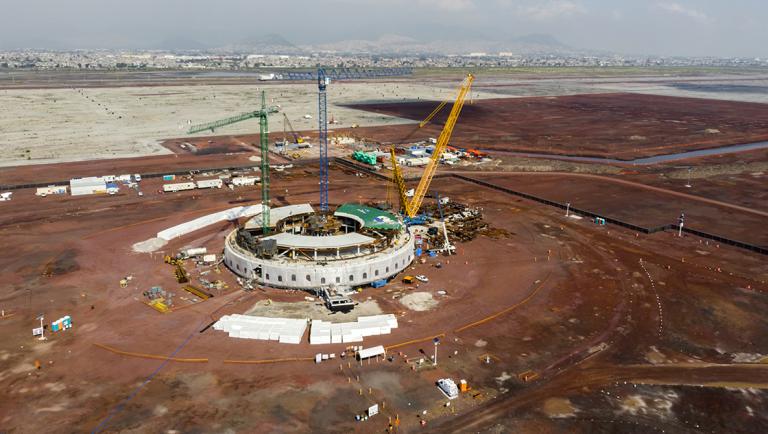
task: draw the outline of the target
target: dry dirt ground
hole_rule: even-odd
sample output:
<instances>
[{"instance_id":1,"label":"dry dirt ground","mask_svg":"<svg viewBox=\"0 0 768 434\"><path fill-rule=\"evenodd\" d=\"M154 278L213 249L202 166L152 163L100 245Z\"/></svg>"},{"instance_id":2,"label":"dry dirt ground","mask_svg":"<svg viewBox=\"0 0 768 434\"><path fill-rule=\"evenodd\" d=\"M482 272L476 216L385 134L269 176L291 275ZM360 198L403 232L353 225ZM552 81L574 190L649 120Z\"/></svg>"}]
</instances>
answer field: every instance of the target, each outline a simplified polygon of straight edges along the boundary
<instances>
[{"instance_id":1,"label":"dry dirt ground","mask_svg":"<svg viewBox=\"0 0 768 434\"><path fill-rule=\"evenodd\" d=\"M667 232L644 237L613 227L598 227L585 220L565 219L558 210L453 179L435 179L435 190L482 209L489 224L509 232L509 237L476 239L459 245L456 257L431 258L408 272L429 275L430 281L416 289L394 281L380 290L365 288L357 299L375 301L382 312L397 314L401 326L390 335L366 338L365 346L384 344L394 360L359 364L342 359L317 365L311 360L317 351L340 353L344 345L309 346L232 339L206 326L223 314L245 312L261 301L306 303L303 294L265 288L243 293L227 270L206 273L230 284L209 301L193 303L175 283L170 269L158 254L135 254L130 246L171 225L230 206L239 198L257 197L256 192L219 190L158 195L159 180L148 179L143 199L127 192L113 197L34 197L32 190L20 190L0 218L3 249L15 253L0 257L4 278L0 286L0 301L8 316L1 321L0 427L9 432L55 432L278 431L379 431L399 417L401 431L421 431L420 419L432 430L555 430L572 425L577 432L635 429L693 432L696 425L734 432L760 432L768 426L764 388L768 387L768 369L759 362L768 352L765 311L768 274L764 257L724 246L703 245L694 237L678 238ZM273 185L279 204L316 201L316 171L311 167L297 167L274 176ZM333 170L330 202L384 199L381 180ZM221 224L176 240L165 247L164 252L201 244L216 252L233 224ZM155 284L175 292L179 310L163 315L142 303L142 292ZM70 314L75 328L51 335L45 344L30 337L40 312L49 320ZM448 406L433 382L442 377L466 378L473 389ZM402 306L400 297L429 292L439 305L422 313ZM383 413L365 422L355 422L353 417L377 402ZM429 363L434 335L441 335L438 366ZM541 378L527 384L516 375L529 369ZM209 269L189 266L194 280ZM118 279L134 275L128 288L119 288ZM654 197L641 198L653 207Z\"/></svg>"},{"instance_id":2,"label":"dry dirt ground","mask_svg":"<svg viewBox=\"0 0 768 434\"><path fill-rule=\"evenodd\" d=\"M0 89L0 110L5 114L0 120L0 146L4 151L0 157L0 166L131 157L168 154L169 150L159 144L165 139L177 137L192 138L206 134L186 135L189 125L212 121L259 109L261 90L267 91L268 105L277 106L290 120L294 128L301 130L317 129L317 86L311 83L291 84L262 83L257 85L205 85L130 87L73 87L57 89ZM339 82L328 87L329 119L339 122L330 128L358 125L382 125L408 123L413 121L346 108L341 104L365 101L441 100L455 93L453 89L461 80L460 76L448 87L432 84L386 80L374 83ZM258 132L258 121L249 121L227 127L227 134L242 134ZM279 113L270 116L271 129L283 131L283 115ZM477 91L474 98L496 96L491 92Z\"/></svg>"},{"instance_id":3,"label":"dry dirt ground","mask_svg":"<svg viewBox=\"0 0 768 434\"><path fill-rule=\"evenodd\" d=\"M193 278L220 279L229 285L202 303L180 288L161 256L185 247L204 246L217 253L234 223L221 223L173 241L154 254L133 252L132 244L153 237L157 231L214 211L259 201L259 189L243 188L160 194L160 179L142 180L143 198L124 188L117 196L37 198L32 189L15 190L13 201L0 203L0 270L0 309L0 432L382 432L398 420L400 431L535 432L720 432L759 433L768 431L768 321L768 268L765 256L667 231L649 235L564 217L563 211L453 178L435 178L432 188L442 195L483 209L484 218L503 236L482 236L458 246L457 255L414 263L408 274L427 274L430 283L407 287L396 279L381 289L364 288L355 298L368 310L397 314L400 326L389 335L366 338L365 346L384 344L393 360L312 362L316 352L340 354L344 345L311 346L231 339L207 326L224 314L278 310L321 315L306 294L263 288L245 293L227 270L187 265ZM449 169L470 177L643 224L665 224L685 209L691 227L765 245L765 150L644 167L517 160L495 156L494 164ZM0 184L42 183L82 176L115 173L146 173L255 164L252 128L247 133L194 139L214 152L193 154L168 144L177 153L147 157L15 167L0 171ZM317 164L297 162L295 168L273 174L272 205L317 202ZM336 168L331 173L330 202L383 200L391 190L383 180ZM162 315L144 304L142 292L157 284L175 293L176 311ZM30 334L42 312L47 322L71 314L75 327L39 343ZM472 389L447 406L433 383L442 378L466 379ZM387 142L413 132L413 125L346 130L351 134ZM570 90L626 86L625 79L571 79ZM668 88L673 84L649 78L633 80L633 90ZM527 80L534 95L558 89L558 81ZM376 402L382 413L365 422L354 422L354 416ZM435 335L440 338L438 365L430 363ZM493 91L517 96L523 92L494 84ZM423 311L408 308L409 299L420 309L429 298L438 303ZM526 383L518 374L534 371L539 377ZM117 284L127 275L134 276L126 289ZM547 112L547 97L533 104ZM567 173L498 173L530 170ZM693 187L684 187L690 167ZM589 106L595 100L575 97ZM411 135L430 137L432 130Z\"/></svg>"},{"instance_id":4,"label":"dry dirt ground","mask_svg":"<svg viewBox=\"0 0 768 434\"><path fill-rule=\"evenodd\" d=\"M538 97L491 99L465 104L452 142L455 146L512 151L605 157L628 160L641 157L742 143L768 140L768 105L764 104L626 93L611 93ZM350 107L421 121L436 104L426 101L409 103L359 104ZM447 107L433 119L433 123L426 131L436 137L448 115Z\"/></svg>"}]
</instances>

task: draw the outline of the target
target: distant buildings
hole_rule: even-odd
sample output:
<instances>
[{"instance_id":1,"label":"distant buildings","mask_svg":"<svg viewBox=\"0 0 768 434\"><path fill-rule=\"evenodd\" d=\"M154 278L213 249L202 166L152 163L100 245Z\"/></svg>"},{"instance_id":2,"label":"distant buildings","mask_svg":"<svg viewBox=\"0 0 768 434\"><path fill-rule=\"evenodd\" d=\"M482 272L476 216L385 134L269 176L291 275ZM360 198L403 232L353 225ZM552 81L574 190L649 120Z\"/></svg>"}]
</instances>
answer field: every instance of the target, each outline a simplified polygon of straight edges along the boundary
<instances>
[{"instance_id":1,"label":"distant buildings","mask_svg":"<svg viewBox=\"0 0 768 434\"><path fill-rule=\"evenodd\" d=\"M481 52L451 55L429 54L414 55L348 54L333 52L321 52L308 55L241 53L178 53L162 51L77 50L72 51L17 50L0 52L0 69L57 70L135 70L158 69L221 70L243 71L260 69L311 68L318 66L358 68L363 67L500 67L508 68L523 67L640 67L663 66L756 67L768 67L768 59L752 58L680 57L556 54L518 54L508 51L495 53Z\"/></svg>"}]
</instances>

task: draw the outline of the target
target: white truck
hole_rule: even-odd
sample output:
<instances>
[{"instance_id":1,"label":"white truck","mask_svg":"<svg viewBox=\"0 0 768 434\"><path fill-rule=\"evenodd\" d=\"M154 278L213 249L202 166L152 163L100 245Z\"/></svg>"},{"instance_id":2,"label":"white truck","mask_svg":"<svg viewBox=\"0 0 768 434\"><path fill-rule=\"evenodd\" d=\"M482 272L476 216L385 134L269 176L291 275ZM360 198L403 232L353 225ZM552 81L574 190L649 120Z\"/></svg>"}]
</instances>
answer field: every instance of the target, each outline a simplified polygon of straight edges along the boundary
<instances>
[{"instance_id":1,"label":"white truck","mask_svg":"<svg viewBox=\"0 0 768 434\"><path fill-rule=\"evenodd\" d=\"M195 182L182 182L184 183L179 183L167 184L163 185L163 192L175 192L187 190L192 190L196 188Z\"/></svg>"},{"instance_id":2,"label":"white truck","mask_svg":"<svg viewBox=\"0 0 768 434\"><path fill-rule=\"evenodd\" d=\"M223 186L223 181L220 179L208 179L204 180L200 180L196 181L196 185L198 189L213 188L222 188Z\"/></svg>"}]
</instances>

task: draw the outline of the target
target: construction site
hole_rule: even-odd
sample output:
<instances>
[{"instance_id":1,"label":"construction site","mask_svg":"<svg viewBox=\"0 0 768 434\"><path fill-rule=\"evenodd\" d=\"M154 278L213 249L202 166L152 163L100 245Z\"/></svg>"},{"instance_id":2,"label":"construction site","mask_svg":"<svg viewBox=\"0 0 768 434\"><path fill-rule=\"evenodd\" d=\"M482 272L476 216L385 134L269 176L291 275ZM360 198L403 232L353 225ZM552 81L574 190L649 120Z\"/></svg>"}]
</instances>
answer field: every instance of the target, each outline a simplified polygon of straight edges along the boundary
<instances>
[{"instance_id":1,"label":"construction site","mask_svg":"<svg viewBox=\"0 0 768 434\"><path fill-rule=\"evenodd\" d=\"M0 122L10 151L0 162L2 277L0 284L0 432L37 432L762 432L768 429L768 292L768 102L714 99L637 89L638 77L511 77L484 70L422 77L412 69L349 70L319 67L273 83L218 81L121 86L63 82L60 89L2 85L0 106L12 116ZM66 110L72 135L47 123L34 132L28 121L54 115ZM643 77L655 83L744 81L747 77Z\"/></svg>"}]
</instances>

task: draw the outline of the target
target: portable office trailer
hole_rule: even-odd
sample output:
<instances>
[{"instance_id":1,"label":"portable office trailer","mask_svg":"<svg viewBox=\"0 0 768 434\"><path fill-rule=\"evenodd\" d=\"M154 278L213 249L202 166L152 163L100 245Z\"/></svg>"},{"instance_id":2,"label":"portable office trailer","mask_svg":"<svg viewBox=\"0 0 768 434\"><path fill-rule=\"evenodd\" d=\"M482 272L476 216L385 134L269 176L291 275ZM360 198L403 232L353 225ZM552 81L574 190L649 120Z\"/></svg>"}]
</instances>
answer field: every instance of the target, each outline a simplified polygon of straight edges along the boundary
<instances>
[{"instance_id":1,"label":"portable office trailer","mask_svg":"<svg viewBox=\"0 0 768 434\"><path fill-rule=\"evenodd\" d=\"M224 182L220 179L208 179L206 180L200 180L196 181L196 184L197 188L201 189L208 188L222 188Z\"/></svg>"},{"instance_id":2,"label":"portable office trailer","mask_svg":"<svg viewBox=\"0 0 768 434\"><path fill-rule=\"evenodd\" d=\"M196 188L195 182L185 182L183 183L179 183L167 184L163 185L163 192L175 192L187 190L192 190Z\"/></svg>"},{"instance_id":3,"label":"portable office trailer","mask_svg":"<svg viewBox=\"0 0 768 434\"><path fill-rule=\"evenodd\" d=\"M76 178L70 180L70 192L72 196L95 194L102 194L107 192L107 188L105 178L97 177L88 177L86 178Z\"/></svg>"},{"instance_id":4,"label":"portable office trailer","mask_svg":"<svg viewBox=\"0 0 768 434\"><path fill-rule=\"evenodd\" d=\"M405 160L406 166L412 167L417 166L422 166L426 165L430 162L430 158L428 157L422 157L420 158L412 158Z\"/></svg>"}]
</instances>

